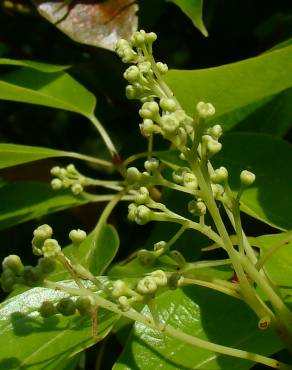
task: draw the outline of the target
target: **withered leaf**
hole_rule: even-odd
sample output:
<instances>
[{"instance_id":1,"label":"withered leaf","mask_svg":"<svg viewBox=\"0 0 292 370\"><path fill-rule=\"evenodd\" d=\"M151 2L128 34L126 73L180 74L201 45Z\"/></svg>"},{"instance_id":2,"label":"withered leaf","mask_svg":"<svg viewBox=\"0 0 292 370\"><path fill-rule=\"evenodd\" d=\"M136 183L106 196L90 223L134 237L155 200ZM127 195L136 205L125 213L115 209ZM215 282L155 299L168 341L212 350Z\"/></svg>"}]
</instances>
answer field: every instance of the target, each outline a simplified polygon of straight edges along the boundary
<instances>
[{"instance_id":1,"label":"withered leaf","mask_svg":"<svg viewBox=\"0 0 292 370\"><path fill-rule=\"evenodd\" d=\"M75 41L85 44L101 47L106 49L113 50L118 39L123 38L128 39L133 32L137 30L138 19L136 14L138 7L135 1L129 0L78 0L50 1L35 0L36 7L41 15L57 27Z\"/></svg>"}]
</instances>

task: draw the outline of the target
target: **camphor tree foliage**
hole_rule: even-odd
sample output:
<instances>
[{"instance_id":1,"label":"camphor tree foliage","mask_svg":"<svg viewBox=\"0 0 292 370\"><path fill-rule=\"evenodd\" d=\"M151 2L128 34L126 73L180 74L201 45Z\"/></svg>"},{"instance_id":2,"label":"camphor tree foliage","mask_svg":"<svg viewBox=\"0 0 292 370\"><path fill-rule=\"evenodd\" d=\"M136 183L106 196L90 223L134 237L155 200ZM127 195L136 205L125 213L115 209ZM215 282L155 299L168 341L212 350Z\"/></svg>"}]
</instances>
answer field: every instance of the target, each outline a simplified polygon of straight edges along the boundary
<instances>
[{"instance_id":1,"label":"camphor tree foliage","mask_svg":"<svg viewBox=\"0 0 292 370\"><path fill-rule=\"evenodd\" d=\"M170 70L166 62L155 57L160 40L156 33L142 30L133 32L137 26L135 17L136 5L126 2L105 1L111 23L123 15L121 22L124 30L134 29L114 43L121 64L113 54L100 54L112 69L112 79L118 70L126 82L126 97L133 102L126 107L135 113L123 116L135 127L128 130L128 122L119 122L118 135L97 117L104 114L102 106L96 109L96 97L68 73L69 66L21 59L0 58L3 70L0 80L0 98L8 104L28 103L80 114L89 121L99 134L98 149L90 150L90 141L85 141L83 153L71 151L69 142L61 150L7 141L0 144L0 167L4 169L0 192L1 203L0 222L1 229L12 228L17 232L23 222L27 234L21 234L18 255L10 242L2 263L1 286L6 296L0 306L1 344L0 369L147 369L260 369L264 366L277 369L292 369L292 262L291 172L289 168L292 152L288 131L291 120L292 47L289 39L251 58L213 68ZM16 174L30 162L48 163L51 179L46 182L19 181ZM169 9L181 9L206 37L207 31L202 20L202 1L174 1ZM57 22L58 27L67 33L70 22L83 14L77 5L64 4L50 10L53 15L66 11ZM95 71L105 108L110 95L100 68ZM74 207L84 212L85 222L68 217L68 212L56 213ZM163 14L164 2L157 2L150 11ZM95 45L86 37L81 32L77 41ZM112 16L113 3L124 3ZM93 14L100 15L105 9L99 4ZM82 130L79 126L77 140L83 140ZM91 215L89 205L99 204ZM141 14L148 6L141 1ZM102 33L114 32L106 26ZM112 44L98 44L110 49ZM124 9L132 13L125 18ZM38 10L47 4L37 4Z\"/></svg>"}]
</instances>

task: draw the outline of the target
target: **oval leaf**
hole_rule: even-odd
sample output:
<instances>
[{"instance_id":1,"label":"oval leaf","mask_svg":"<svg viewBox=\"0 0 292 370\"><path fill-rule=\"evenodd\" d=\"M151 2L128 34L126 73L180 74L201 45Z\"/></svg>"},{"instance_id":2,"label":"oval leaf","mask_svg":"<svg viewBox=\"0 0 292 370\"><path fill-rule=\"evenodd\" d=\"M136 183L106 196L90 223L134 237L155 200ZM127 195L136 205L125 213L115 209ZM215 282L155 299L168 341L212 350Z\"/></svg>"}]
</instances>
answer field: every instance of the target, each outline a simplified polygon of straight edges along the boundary
<instances>
[{"instance_id":1,"label":"oval leaf","mask_svg":"<svg viewBox=\"0 0 292 370\"><path fill-rule=\"evenodd\" d=\"M69 190L54 191L47 183L25 182L17 182L15 183L8 183L0 187L0 202L1 206L0 213L0 229L3 229L48 214L87 203L93 200L96 201L96 197L89 194L75 195Z\"/></svg>"},{"instance_id":2,"label":"oval leaf","mask_svg":"<svg viewBox=\"0 0 292 370\"><path fill-rule=\"evenodd\" d=\"M284 346L271 330L261 331L257 325L258 319L254 314L243 302L208 289L199 287L190 287L183 290L170 291L158 297L157 302L158 311L161 322L169 324L189 334L221 344L262 354L268 356L280 350ZM252 362L221 355L185 344L160 332L147 328L140 323L136 323L124 351L113 370L124 370L128 369L135 370L162 369L160 370L195 369L213 370L226 369L247 370L255 364ZM148 310L144 309L144 313L149 314ZM228 313L225 311L228 306Z\"/></svg>"},{"instance_id":3,"label":"oval leaf","mask_svg":"<svg viewBox=\"0 0 292 370\"><path fill-rule=\"evenodd\" d=\"M35 104L72 111L83 115L89 118L92 117L95 107L96 101L95 96L65 72L46 73L41 71L23 67L17 70L1 76L0 81L0 99Z\"/></svg>"},{"instance_id":4,"label":"oval leaf","mask_svg":"<svg viewBox=\"0 0 292 370\"><path fill-rule=\"evenodd\" d=\"M114 51L117 40L121 38L128 39L137 28L138 20L136 14L138 7L134 1L130 0L117 0L93 1L50 1L44 1L34 0L40 14L56 26L62 31L75 41L85 44L97 46Z\"/></svg>"},{"instance_id":5,"label":"oval leaf","mask_svg":"<svg viewBox=\"0 0 292 370\"><path fill-rule=\"evenodd\" d=\"M166 79L172 88L178 99L186 111L191 114L194 113L197 102L202 101L209 101L213 103L216 109L216 118L222 115L247 105L265 97L278 93L292 86L292 66L291 62L292 50L292 46L288 46L259 56L238 62L218 67L200 70L181 71L175 70L171 71L166 75Z\"/></svg>"},{"instance_id":6,"label":"oval leaf","mask_svg":"<svg viewBox=\"0 0 292 370\"><path fill-rule=\"evenodd\" d=\"M58 157L69 157L73 158L82 159L82 155L73 152L69 152L47 148L31 146L20 145L14 144L0 144L0 169L21 164L47 158Z\"/></svg>"},{"instance_id":7,"label":"oval leaf","mask_svg":"<svg viewBox=\"0 0 292 370\"><path fill-rule=\"evenodd\" d=\"M19 66L31 68L37 70L44 72L51 73L62 71L66 69L70 68L70 66L65 66L50 64L39 62L27 60L19 60L4 58L0 58L0 65L4 65Z\"/></svg>"},{"instance_id":8,"label":"oval leaf","mask_svg":"<svg viewBox=\"0 0 292 370\"><path fill-rule=\"evenodd\" d=\"M60 369L64 362L77 353L99 341L105 337L110 331L118 316L102 309L98 311L98 337L92 338L92 326L91 317L76 315L69 317L58 315L45 319L39 316L38 309L44 300L48 300L56 302L61 298L67 296L64 293L45 288L35 288L11 298L0 305L0 329L2 334L0 337L0 365L1 369L21 369L28 368L32 370L39 370L40 368L50 370ZM17 352L15 348L21 348Z\"/></svg>"}]
</instances>

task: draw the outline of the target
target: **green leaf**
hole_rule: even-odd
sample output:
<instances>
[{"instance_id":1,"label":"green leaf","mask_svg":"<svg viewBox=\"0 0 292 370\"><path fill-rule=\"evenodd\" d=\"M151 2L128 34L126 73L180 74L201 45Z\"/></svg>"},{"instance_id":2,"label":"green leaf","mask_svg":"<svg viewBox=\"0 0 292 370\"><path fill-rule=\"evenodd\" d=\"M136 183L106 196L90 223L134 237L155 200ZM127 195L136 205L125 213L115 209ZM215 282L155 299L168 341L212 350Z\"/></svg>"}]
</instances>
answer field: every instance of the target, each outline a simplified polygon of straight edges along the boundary
<instances>
[{"instance_id":1,"label":"green leaf","mask_svg":"<svg viewBox=\"0 0 292 370\"><path fill-rule=\"evenodd\" d=\"M62 71L66 69L70 68L70 66L65 66L50 64L39 62L27 60L19 60L4 58L0 58L0 65L4 65L19 66L31 68L37 70L44 72L51 73Z\"/></svg>"},{"instance_id":2,"label":"green leaf","mask_svg":"<svg viewBox=\"0 0 292 370\"><path fill-rule=\"evenodd\" d=\"M76 354L104 338L110 331L117 319L117 315L101 309L98 312L98 338L92 338L92 328L91 317L77 315L69 317L58 315L45 319L38 314L38 309L44 300L50 300L55 302L66 295L64 293L45 288L34 288L24 293L11 298L0 305L0 330L2 335L0 337L0 367L5 370L14 369L21 369L28 368L32 370L37 370L41 369L52 370L60 369L65 360ZM21 350L14 350L17 348Z\"/></svg>"},{"instance_id":3,"label":"green leaf","mask_svg":"<svg viewBox=\"0 0 292 370\"><path fill-rule=\"evenodd\" d=\"M0 99L40 105L67 110L81 114L89 118L93 116L96 103L95 97L85 88L68 74L61 71L53 73L46 73L41 71L23 67L9 73L2 75L0 79Z\"/></svg>"},{"instance_id":4,"label":"green leaf","mask_svg":"<svg viewBox=\"0 0 292 370\"><path fill-rule=\"evenodd\" d=\"M87 267L88 267L92 274L97 275L102 274L113 260L118 250L119 246L119 237L115 228L111 225L107 224L103 224L101 227L97 227L84 242L80 246L80 253L79 258L81 262Z\"/></svg>"},{"instance_id":5,"label":"green leaf","mask_svg":"<svg viewBox=\"0 0 292 370\"><path fill-rule=\"evenodd\" d=\"M93 201L97 201L96 197L89 194L75 195L69 190L54 191L47 183L27 182L18 182L14 183L8 183L0 187L0 202L1 206L0 213L0 230L44 215L80 205Z\"/></svg>"},{"instance_id":6,"label":"green leaf","mask_svg":"<svg viewBox=\"0 0 292 370\"><path fill-rule=\"evenodd\" d=\"M280 139L268 135L249 133L234 133L227 134L222 138L223 149L218 155L214 157L213 163L218 167L225 166L228 170L230 174L230 184L232 189L238 191L240 186L239 176L241 171L245 169L252 171L256 174L256 180L252 187L246 189L241 198L241 209L246 213L270 225L279 229L286 230L292 229L291 196L291 192L292 174L285 165L291 163L292 159L292 145Z\"/></svg>"},{"instance_id":7,"label":"green leaf","mask_svg":"<svg viewBox=\"0 0 292 370\"><path fill-rule=\"evenodd\" d=\"M228 113L264 98L278 93L292 86L292 66L291 62L292 52L292 45L242 61L218 67L199 70L182 71L176 70L171 71L167 74L166 79L184 108L190 114L194 113L197 102L202 101L209 101L213 103L216 109L216 119L224 114Z\"/></svg>"},{"instance_id":8,"label":"green leaf","mask_svg":"<svg viewBox=\"0 0 292 370\"><path fill-rule=\"evenodd\" d=\"M246 169L254 172L256 176L256 180L252 187L248 188L244 191L240 201L242 211L272 226L281 230L287 230L292 229L292 215L291 210L292 206L291 197L291 192L292 174L285 165L291 163L292 159L292 145L283 140L269 135L250 133L228 133L222 137L222 141L223 147L221 152L212 158L212 162L215 167L223 166L227 168L229 172L229 179L232 190L238 191L240 187L239 175L242 170ZM176 151L166 151L158 153L158 157L166 164L174 169L181 166L185 166L186 162L181 160Z\"/></svg>"},{"instance_id":9,"label":"green leaf","mask_svg":"<svg viewBox=\"0 0 292 370\"><path fill-rule=\"evenodd\" d=\"M21 164L42 159L54 157L68 157L80 159L82 155L73 152L69 152L47 148L31 146L20 145L14 144L0 144L0 169Z\"/></svg>"},{"instance_id":10,"label":"green leaf","mask_svg":"<svg viewBox=\"0 0 292 370\"><path fill-rule=\"evenodd\" d=\"M200 31L203 35L207 37L208 36L208 32L204 24L202 15L203 9L203 0L168 0L166 1L172 2L182 9L181 10L192 20L192 21L195 27L200 30Z\"/></svg>"},{"instance_id":11,"label":"green leaf","mask_svg":"<svg viewBox=\"0 0 292 370\"><path fill-rule=\"evenodd\" d=\"M161 322L169 324L189 334L220 344L262 354L268 356L280 350L283 346L277 336L269 329L265 331L258 329L258 320L254 313L242 302L236 299L208 289L194 286L179 290L166 292L157 298L158 311ZM255 363L222 355L185 344L160 332L147 328L140 323L136 323L134 329L120 358L112 370L145 370L151 369L172 370L183 369L210 370L225 369L247 370ZM144 313L149 314L148 310L144 309Z\"/></svg>"},{"instance_id":12,"label":"green leaf","mask_svg":"<svg viewBox=\"0 0 292 370\"><path fill-rule=\"evenodd\" d=\"M263 255L276 245L282 245L276 252L272 254L270 258L269 257L264 265L267 274L274 284L282 286L284 288L292 289L292 240L291 231L287 233L265 235L255 238L256 242L256 246L259 246ZM287 241L290 239L289 243Z\"/></svg>"}]
</instances>

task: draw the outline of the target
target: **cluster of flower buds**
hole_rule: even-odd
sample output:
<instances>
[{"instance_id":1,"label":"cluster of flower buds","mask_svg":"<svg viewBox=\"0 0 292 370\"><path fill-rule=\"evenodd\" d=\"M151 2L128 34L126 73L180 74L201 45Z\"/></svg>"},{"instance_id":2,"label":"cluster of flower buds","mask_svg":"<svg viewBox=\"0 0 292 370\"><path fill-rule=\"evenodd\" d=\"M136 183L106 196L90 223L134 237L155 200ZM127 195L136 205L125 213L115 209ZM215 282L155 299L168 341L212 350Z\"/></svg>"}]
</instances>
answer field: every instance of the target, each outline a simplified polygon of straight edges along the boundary
<instances>
[{"instance_id":1,"label":"cluster of flower buds","mask_svg":"<svg viewBox=\"0 0 292 370\"><path fill-rule=\"evenodd\" d=\"M47 318L59 313L65 316L71 316L77 313L77 312L81 315L91 315L95 304L93 296L84 296L79 297L75 300L69 297L60 299L57 303L50 301L43 301L39 309L39 312L42 317Z\"/></svg>"},{"instance_id":2,"label":"cluster of flower buds","mask_svg":"<svg viewBox=\"0 0 292 370\"><path fill-rule=\"evenodd\" d=\"M58 166L56 166L51 169L51 174L56 177L51 180L51 185L54 190L59 190L63 188L70 188L73 194L77 195L82 193L86 184L86 178L78 172L73 164L69 164L66 168L62 168Z\"/></svg>"},{"instance_id":3,"label":"cluster of flower buds","mask_svg":"<svg viewBox=\"0 0 292 370\"><path fill-rule=\"evenodd\" d=\"M28 286L35 286L41 284L43 280L46 276L54 271L56 267L56 262L53 258L47 257L43 257L39 259L36 266L24 266L19 256L15 255L10 255L5 257L2 263L2 267L3 271L1 275L1 286L3 291L8 292L12 291L16 284L20 284Z\"/></svg>"}]
</instances>

